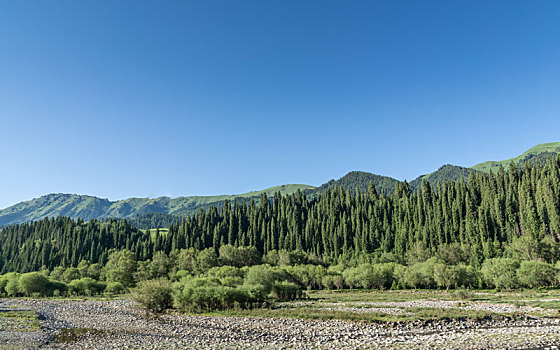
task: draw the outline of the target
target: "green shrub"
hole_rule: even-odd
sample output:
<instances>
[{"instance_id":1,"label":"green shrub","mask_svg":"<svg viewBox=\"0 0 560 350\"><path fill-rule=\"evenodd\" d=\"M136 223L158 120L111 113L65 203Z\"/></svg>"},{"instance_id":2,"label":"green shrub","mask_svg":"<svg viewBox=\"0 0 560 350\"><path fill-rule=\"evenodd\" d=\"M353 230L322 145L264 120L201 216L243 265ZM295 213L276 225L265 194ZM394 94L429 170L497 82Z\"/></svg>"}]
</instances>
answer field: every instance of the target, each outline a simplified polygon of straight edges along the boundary
<instances>
[{"instance_id":1,"label":"green shrub","mask_svg":"<svg viewBox=\"0 0 560 350\"><path fill-rule=\"evenodd\" d=\"M235 307L244 308L252 307L254 303L261 302L264 298L264 291L261 285L256 286L244 285L237 288L221 285L219 280L214 278L186 278L173 284L173 304L176 308L184 310L205 311L230 309Z\"/></svg>"},{"instance_id":2,"label":"green shrub","mask_svg":"<svg viewBox=\"0 0 560 350\"><path fill-rule=\"evenodd\" d=\"M291 282L295 282L301 286L308 289L320 289L323 287L322 282L323 277L328 273L325 267L318 265L314 265L308 264L306 265L287 266L283 268L291 277ZM284 279L288 276L281 276L281 274L277 272L276 276L276 280Z\"/></svg>"},{"instance_id":3,"label":"green shrub","mask_svg":"<svg viewBox=\"0 0 560 350\"><path fill-rule=\"evenodd\" d=\"M8 277L8 280L4 288L8 296L18 296L21 292L20 293L19 278L19 274L14 273Z\"/></svg>"},{"instance_id":4,"label":"green shrub","mask_svg":"<svg viewBox=\"0 0 560 350\"><path fill-rule=\"evenodd\" d=\"M62 276L62 280L67 283L71 282L73 280L79 279L82 277L80 272L81 271L76 268L72 267L68 267L64 272Z\"/></svg>"},{"instance_id":5,"label":"green shrub","mask_svg":"<svg viewBox=\"0 0 560 350\"><path fill-rule=\"evenodd\" d=\"M112 295L122 294L126 289L122 283L117 281L110 281L112 282L107 282L105 290L106 293Z\"/></svg>"},{"instance_id":6,"label":"green shrub","mask_svg":"<svg viewBox=\"0 0 560 350\"><path fill-rule=\"evenodd\" d=\"M100 294L104 290L106 286L91 278L87 277L73 280L68 284L68 288L71 293L75 295L86 295L91 296L95 294Z\"/></svg>"},{"instance_id":7,"label":"green shrub","mask_svg":"<svg viewBox=\"0 0 560 350\"><path fill-rule=\"evenodd\" d=\"M219 278L231 277L235 277L244 278L245 274L245 271L237 267L231 266L221 266L219 267L215 267L211 268L208 272L208 275Z\"/></svg>"},{"instance_id":8,"label":"green shrub","mask_svg":"<svg viewBox=\"0 0 560 350\"><path fill-rule=\"evenodd\" d=\"M322 283L325 289L336 289L341 290L344 286L344 277L340 274L328 274L322 277Z\"/></svg>"},{"instance_id":9,"label":"green shrub","mask_svg":"<svg viewBox=\"0 0 560 350\"><path fill-rule=\"evenodd\" d=\"M103 270L106 278L107 282L120 282L123 286L128 287L132 286L134 282L134 273L136 272L137 264L134 253L128 250L119 250L110 254L108 261Z\"/></svg>"},{"instance_id":10,"label":"green shrub","mask_svg":"<svg viewBox=\"0 0 560 350\"><path fill-rule=\"evenodd\" d=\"M275 270L269 266L265 265L257 265L249 268L246 275L245 279L244 284L249 285L261 285L266 294L269 294L276 279Z\"/></svg>"},{"instance_id":11,"label":"green shrub","mask_svg":"<svg viewBox=\"0 0 560 350\"><path fill-rule=\"evenodd\" d=\"M171 282L167 279L163 278L158 278L160 279L148 280L139 282L135 288L131 291L131 298L142 306L145 310L152 312L161 312L171 307L173 303L172 290Z\"/></svg>"},{"instance_id":12,"label":"green shrub","mask_svg":"<svg viewBox=\"0 0 560 350\"><path fill-rule=\"evenodd\" d=\"M442 264L442 261L436 258L431 258L423 262L416 263L410 266L402 267L395 267L395 276L396 276L400 286L411 288L435 288L437 285L434 272L438 264Z\"/></svg>"},{"instance_id":13,"label":"green shrub","mask_svg":"<svg viewBox=\"0 0 560 350\"><path fill-rule=\"evenodd\" d=\"M222 285L231 287L235 287L239 286L243 284L243 278L239 277L235 277L230 276L226 277L220 278L220 281Z\"/></svg>"},{"instance_id":14,"label":"green shrub","mask_svg":"<svg viewBox=\"0 0 560 350\"><path fill-rule=\"evenodd\" d=\"M227 265L239 267L244 266L250 266L255 265L260 263L261 259L260 253L258 251L255 247L235 247L229 244L227 245L222 245L219 249L219 258L223 265Z\"/></svg>"},{"instance_id":15,"label":"green shrub","mask_svg":"<svg viewBox=\"0 0 560 350\"><path fill-rule=\"evenodd\" d=\"M481 273L488 285L492 287L510 289L517 286L517 276L516 271L519 267L519 262L516 260L508 258L493 258L485 260L481 268Z\"/></svg>"},{"instance_id":16,"label":"green shrub","mask_svg":"<svg viewBox=\"0 0 560 350\"><path fill-rule=\"evenodd\" d=\"M522 261L516 272L517 279L520 285L524 287L534 288L543 287L551 287L556 285L558 281L557 277L558 271L554 266L540 261Z\"/></svg>"},{"instance_id":17,"label":"green shrub","mask_svg":"<svg viewBox=\"0 0 560 350\"><path fill-rule=\"evenodd\" d=\"M462 289L457 289L454 293L455 298L464 300L467 299L471 299L474 297L474 293L471 291L467 289L461 288Z\"/></svg>"},{"instance_id":18,"label":"green shrub","mask_svg":"<svg viewBox=\"0 0 560 350\"><path fill-rule=\"evenodd\" d=\"M34 294L37 294L41 296L45 296L48 294L49 286L49 279L42 274L38 272L29 272L21 275L18 282L19 286L19 291L26 296L30 296Z\"/></svg>"},{"instance_id":19,"label":"green shrub","mask_svg":"<svg viewBox=\"0 0 560 350\"><path fill-rule=\"evenodd\" d=\"M301 289L298 285L283 281L285 282L278 282L273 285L271 293L272 297L281 301L291 301L302 297L303 293Z\"/></svg>"}]
</instances>

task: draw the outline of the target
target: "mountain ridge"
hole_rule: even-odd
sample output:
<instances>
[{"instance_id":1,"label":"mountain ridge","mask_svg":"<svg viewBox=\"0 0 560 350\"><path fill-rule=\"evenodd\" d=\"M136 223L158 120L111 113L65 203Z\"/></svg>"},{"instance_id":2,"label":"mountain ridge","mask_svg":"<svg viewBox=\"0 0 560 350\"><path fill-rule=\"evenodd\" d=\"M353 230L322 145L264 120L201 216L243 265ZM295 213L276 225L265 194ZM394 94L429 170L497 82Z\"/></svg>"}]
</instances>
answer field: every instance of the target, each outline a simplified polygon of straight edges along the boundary
<instances>
[{"instance_id":1,"label":"mountain ridge","mask_svg":"<svg viewBox=\"0 0 560 350\"><path fill-rule=\"evenodd\" d=\"M303 184L288 184L240 194L207 196L183 196L174 198L165 196L154 198L145 198L135 197L115 201L88 195L75 194L53 193L15 204L4 209L0 210L0 226L27 222L55 216L68 216L73 218L98 219L111 217L120 218L131 218L145 214L160 213L181 216L192 214L198 210L218 205L226 200L234 201L253 198L258 200L263 193L269 196L277 192L284 194L292 194L299 190L311 195L331 190L338 186L353 193L357 187L359 191L366 191L369 184L372 181L379 193L391 194L396 184L400 181L391 177L360 171L351 171L337 180L333 179L317 187ZM507 169L511 161L519 167L526 162L540 161L551 155L560 154L560 142L542 144L535 146L516 157L501 161L491 161L480 163L470 168L447 164L432 173L421 175L408 183L413 191L421 186L422 181L426 181L433 185L443 181L467 179L470 174L477 171L487 172L496 170L501 166Z\"/></svg>"}]
</instances>

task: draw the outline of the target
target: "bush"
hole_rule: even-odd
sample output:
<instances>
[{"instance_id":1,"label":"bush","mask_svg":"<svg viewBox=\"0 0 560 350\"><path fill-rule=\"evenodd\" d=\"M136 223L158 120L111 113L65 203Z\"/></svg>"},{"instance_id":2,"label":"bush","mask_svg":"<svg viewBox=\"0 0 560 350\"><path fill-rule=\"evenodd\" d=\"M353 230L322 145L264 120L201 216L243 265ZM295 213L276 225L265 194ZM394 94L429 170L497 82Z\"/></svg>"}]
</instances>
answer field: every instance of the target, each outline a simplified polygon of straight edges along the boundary
<instances>
[{"instance_id":1,"label":"bush","mask_svg":"<svg viewBox=\"0 0 560 350\"><path fill-rule=\"evenodd\" d=\"M280 250L278 253L278 265L289 266L301 265L306 264L309 262L304 252L300 250L292 251L289 252L285 250Z\"/></svg>"},{"instance_id":2,"label":"bush","mask_svg":"<svg viewBox=\"0 0 560 350\"><path fill-rule=\"evenodd\" d=\"M211 268L219 265L219 261L217 256L213 248L209 248L201 251L196 254L196 258L193 265L193 271L198 274L206 273Z\"/></svg>"},{"instance_id":3,"label":"bush","mask_svg":"<svg viewBox=\"0 0 560 350\"><path fill-rule=\"evenodd\" d=\"M260 263L261 257L259 251L254 247L236 247L229 245L222 245L219 249L219 257L222 264L227 265L239 267L246 266L250 266L255 265Z\"/></svg>"},{"instance_id":4,"label":"bush","mask_svg":"<svg viewBox=\"0 0 560 350\"><path fill-rule=\"evenodd\" d=\"M516 260L508 258L492 258L484 261L481 269L481 273L484 279L489 286L499 288L505 288L509 289L514 288L517 284L517 276L516 271L519 266L519 262Z\"/></svg>"},{"instance_id":5,"label":"bush","mask_svg":"<svg viewBox=\"0 0 560 350\"><path fill-rule=\"evenodd\" d=\"M61 281L63 280L63 275L65 271L65 268L60 266L56 266L51 272L50 275L51 278L56 280Z\"/></svg>"},{"instance_id":6,"label":"bush","mask_svg":"<svg viewBox=\"0 0 560 350\"><path fill-rule=\"evenodd\" d=\"M154 254L149 266L150 275L152 279L169 276L168 275L170 271L171 263L169 258L164 252L160 251Z\"/></svg>"},{"instance_id":7,"label":"bush","mask_svg":"<svg viewBox=\"0 0 560 350\"><path fill-rule=\"evenodd\" d=\"M317 265L298 265L296 266L289 266L285 267L285 271L292 277L292 282L296 282L305 288L310 289L322 289L322 278L326 275L327 271L325 267ZM281 279L281 276L277 276L277 279Z\"/></svg>"},{"instance_id":8,"label":"bush","mask_svg":"<svg viewBox=\"0 0 560 350\"><path fill-rule=\"evenodd\" d=\"M449 266L444 263L435 263L434 266L434 273L433 277L438 287L443 287L447 289L453 286L457 286L459 281L459 277L458 270L453 266Z\"/></svg>"},{"instance_id":9,"label":"bush","mask_svg":"<svg viewBox=\"0 0 560 350\"><path fill-rule=\"evenodd\" d=\"M239 286L243 284L243 278L239 277L233 277L230 276L226 277L220 278L220 281L222 285L231 287L235 287Z\"/></svg>"},{"instance_id":10,"label":"bush","mask_svg":"<svg viewBox=\"0 0 560 350\"><path fill-rule=\"evenodd\" d=\"M556 285L558 281L557 278L558 270L553 266L544 262L534 261L522 261L516 272L517 279L520 285L524 287L534 288L541 287L551 287Z\"/></svg>"},{"instance_id":11,"label":"bush","mask_svg":"<svg viewBox=\"0 0 560 350\"><path fill-rule=\"evenodd\" d=\"M38 272L31 272L29 273L25 273L20 276L18 281L19 287L19 291L25 295L30 296L36 293L41 296L45 296L48 294L49 286L49 279L42 274Z\"/></svg>"},{"instance_id":12,"label":"bush","mask_svg":"<svg viewBox=\"0 0 560 350\"><path fill-rule=\"evenodd\" d=\"M400 286L404 286L410 288L433 288L437 286L437 284L434 278L434 273L437 264L442 264L442 261L435 258L431 258L426 261L414 264L403 268L401 267L395 269L395 274L397 277Z\"/></svg>"},{"instance_id":13,"label":"bush","mask_svg":"<svg viewBox=\"0 0 560 350\"><path fill-rule=\"evenodd\" d=\"M134 272L136 272L137 265L134 253L128 250L119 250L110 254L108 261L104 268L105 277L108 282L119 282L123 284L123 286L128 287L132 286L134 282Z\"/></svg>"},{"instance_id":14,"label":"bush","mask_svg":"<svg viewBox=\"0 0 560 350\"><path fill-rule=\"evenodd\" d=\"M276 279L275 272L270 266L264 265L257 265L249 268L246 275L245 279L244 284L249 285L260 285L266 294L269 294Z\"/></svg>"},{"instance_id":15,"label":"bush","mask_svg":"<svg viewBox=\"0 0 560 350\"><path fill-rule=\"evenodd\" d=\"M10 296L16 296L20 294L19 280L19 276L18 274L14 274L8 278L8 280L5 286L5 290L7 295Z\"/></svg>"},{"instance_id":16,"label":"bush","mask_svg":"<svg viewBox=\"0 0 560 350\"><path fill-rule=\"evenodd\" d=\"M105 289L105 292L111 295L113 295L122 294L125 290L125 289L124 285L120 282L116 281L111 281L113 282L108 282Z\"/></svg>"},{"instance_id":17,"label":"bush","mask_svg":"<svg viewBox=\"0 0 560 350\"><path fill-rule=\"evenodd\" d=\"M271 295L272 297L277 299L280 301L290 301L301 298L303 294L302 290L298 285L283 281L285 282L275 283L272 288Z\"/></svg>"},{"instance_id":18,"label":"bush","mask_svg":"<svg viewBox=\"0 0 560 350\"><path fill-rule=\"evenodd\" d=\"M141 305L145 310L156 313L161 312L171 307L173 303L172 290L171 282L167 279L163 278L158 278L160 279L148 280L139 282L137 286L132 291L131 295L132 299Z\"/></svg>"},{"instance_id":19,"label":"bush","mask_svg":"<svg viewBox=\"0 0 560 350\"><path fill-rule=\"evenodd\" d=\"M381 263L379 264L362 264L357 267L348 269L343 272L344 279L349 286L353 288L361 287L362 288L367 288L386 289L390 288L393 283L394 279L393 279L395 267L398 264L392 263Z\"/></svg>"},{"instance_id":20,"label":"bush","mask_svg":"<svg viewBox=\"0 0 560 350\"><path fill-rule=\"evenodd\" d=\"M454 296L459 299L465 300L466 299L471 299L474 297L474 293L471 291L467 289L463 289L463 288L455 291Z\"/></svg>"},{"instance_id":21,"label":"bush","mask_svg":"<svg viewBox=\"0 0 560 350\"><path fill-rule=\"evenodd\" d=\"M245 275L245 271L239 268L232 266L222 266L220 267L215 267L211 268L208 272L208 275L213 276L218 278L235 277L243 278Z\"/></svg>"},{"instance_id":22,"label":"bush","mask_svg":"<svg viewBox=\"0 0 560 350\"><path fill-rule=\"evenodd\" d=\"M62 276L62 280L67 283L71 282L73 280L79 279L82 277L80 272L77 268L71 267L65 270Z\"/></svg>"},{"instance_id":23,"label":"bush","mask_svg":"<svg viewBox=\"0 0 560 350\"><path fill-rule=\"evenodd\" d=\"M15 273L10 273L0 276L0 295L5 296L3 295L7 295L5 288L9 280L11 275L15 275Z\"/></svg>"},{"instance_id":24,"label":"bush","mask_svg":"<svg viewBox=\"0 0 560 350\"><path fill-rule=\"evenodd\" d=\"M86 295L90 296L96 294L100 294L104 290L106 286L91 278L87 277L73 280L68 284L68 288L71 293L75 295Z\"/></svg>"},{"instance_id":25,"label":"bush","mask_svg":"<svg viewBox=\"0 0 560 350\"><path fill-rule=\"evenodd\" d=\"M173 285L173 304L176 308L186 310L202 311L221 310L235 308L250 308L256 303L262 302L266 294L262 285L244 285L236 288L228 286L221 285L219 280L215 278L196 278L185 278Z\"/></svg>"},{"instance_id":26,"label":"bush","mask_svg":"<svg viewBox=\"0 0 560 350\"><path fill-rule=\"evenodd\" d=\"M325 289L336 289L341 290L344 286L344 277L340 274L328 274L324 276L323 275L322 283Z\"/></svg>"}]
</instances>

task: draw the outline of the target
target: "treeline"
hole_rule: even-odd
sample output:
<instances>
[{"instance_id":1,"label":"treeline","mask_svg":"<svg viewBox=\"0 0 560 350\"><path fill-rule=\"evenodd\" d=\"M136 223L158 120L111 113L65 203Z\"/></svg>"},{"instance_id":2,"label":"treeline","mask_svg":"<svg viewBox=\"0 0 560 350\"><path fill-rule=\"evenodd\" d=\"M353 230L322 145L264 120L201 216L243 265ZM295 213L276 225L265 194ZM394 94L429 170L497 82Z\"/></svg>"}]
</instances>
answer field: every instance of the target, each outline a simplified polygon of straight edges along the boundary
<instances>
[{"instance_id":1,"label":"treeline","mask_svg":"<svg viewBox=\"0 0 560 350\"><path fill-rule=\"evenodd\" d=\"M466 288L496 288L500 289L557 287L560 279L560 262L555 265L535 260L521 260L513 258L494 258L485 260L480 269L464 263L453 264L445 260L449 255L444 254L404 265L394 261L396 257L389 253L377 257L369 256L370 261L355 261L328 266L323 265L312 256L300 251L271 251L262 257L255 247L235 247L231 245L222 245L217 253L211 248L200 251L191 248L172 251L169 255L159 251L150 259L143 261L136 260L134 253L128 250L115 250L110 253L106 264L92 263L83 259L76 267L58 267L20 274L12 272L0 276L0 296L58 297L83 295L120 294L131 290L133 298L145 307L153 311L162 311L173 306L179 310L199 311L262 307L273 301L295 300L304 297L305 289L392 289L431 288L435 289Z\"/></svg>"},{"instance_id":2,"label":"treeline","mask_svg":"<svg viewBox=\"0 0 560 350\"><path fill-rule=\"evenodd\" d=\"M58 266L77 266L82 259L95 263L106 263L111 249L135 249L140 245L145 244L150 238L126 221L113 219L103 222L92 220L85 222L80 219L76 220L66 217L57 217L34 222L11 226L2 229L0 233L0 272L17 272L36 271L42 268L51 269Z\"/></svg>"},{"instance_id":3,"label":"treeline","mask_svg":"<svg viewBox=\"0 0 560 350\"><path fill-rule=\"evenodd\" d=\"M180 221L180 217L175 215L163 213L143 213L145 214L140 214L132 218L125 219L133 226L139 229L165 228L172 224L176 223Z\"/></svg>"},{"instance_id":4,"label":"treeline","mask_svg":"<svg viewBox=\"0 0 560 350\"><path fill-rule=\"evenodd\" d=\"M169 228L169 233L155 241L154 249L169 252L174 249L190 248L201 249L212 248L216 251L224 244L255 247L262 255L274 250L304 251L330 264L364 255L391 253L403 262L416 255L418 259L426 259L453 246L462 252L458 259L477 268L481 266L484 260L511 254L521 254L527 259L538 259L552 264L560 258L557 248L560 230L560 157L548 159L545 165L526 163L522 170L512 164L507 172L501 169L496 173L472 173L466 182L462 180L441 183L435 188L425 181L417 191L411 192L406 183L398 183L392 196L379 195L372 184L366 193L358 191L354 195L339 188L310 199L302 193L286 196L275 195L271 200L262 199L258 205L252 201L248 204L224 205L223 210L212 209L187 218ZM520 238L527 247L506 249L509 245L515 245ZM523 253L514 249L526 249Z\"/></svg>"},{"instance_id":5,"label":"treeline","mask_svg":"<svg viewBox=\"0 0 560 350\"><path fill-rule=\"evenodd\" d=\"M526 163L521 170L512 164L507 172L502 169L495 173L472 173L467 180L444 182L433 187L425 181L417 191L411 191L406 183L397 183L393 195L380 195L372 184L367 191L345 191L340 188L309 198L302 192L285 196L276 193L271 199L265 196L259 201L225 203L219 208L211 208L171 224L167 233L156 235L145 234L121 219L107 222L72 220L65 217L3 228L0 237L0 270L24 272L59 266L76 266L82 260L105 263L111 249L130 249L139 261L150 259L159 251L169 256L171 252L192 248L199 251L209 248L218 254L220 246L253 247L262 257L273 251L303 251L321 264L328 265L378 258L389 253L393 262L408 264L439 256L452 265L463 263L479 269L485 260L500 257L556 263L560 258L558 241L560 233L560 157L549 158L544 165Z\"/></svg>"}]
</instances>

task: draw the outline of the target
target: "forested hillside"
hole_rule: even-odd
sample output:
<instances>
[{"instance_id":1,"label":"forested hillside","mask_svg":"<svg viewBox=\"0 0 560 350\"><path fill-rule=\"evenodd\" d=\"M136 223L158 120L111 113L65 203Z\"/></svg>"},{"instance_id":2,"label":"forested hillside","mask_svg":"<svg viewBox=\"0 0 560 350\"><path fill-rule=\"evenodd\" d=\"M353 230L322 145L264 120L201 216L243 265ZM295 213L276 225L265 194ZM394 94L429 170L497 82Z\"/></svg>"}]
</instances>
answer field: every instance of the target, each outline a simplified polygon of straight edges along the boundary
<instances>
[{"instance_id":1,"label":"forested hillside","mask_svg":"<svg viewBox=\"0 0 560 350\"><path fill-rule=\"evenodd\" d=\"M46 217L65 216L84 219L119 218L134 218L140 214L161 213L175 215L191 215L201 208L206 209L210 207L220 205L224 200L237 201L249 198L259 198L261 194L271 195L277 192L284 194L291 194L299 190L306 191L314 189L312 185L290 184L269 188L264 190L235 195L203 196L194 196L173 198L167 197L151 198L130 198L125 200L113 201L85 195L67 194L50 194L28 201L19 203L0 211L0 227L5 225L28 222L42 219Z\"/></svg>"},{"instance_id":2,"label":"forested hillside","mask_svg":"<svg viewBox=\"0 0 560 350\"><path fill-rule=\"evenodd\" d=\"M559 260L560 218L560 157L547 159L547 164L534 166L527 162L522 170L512 165L507 172L501 168L495 173L472 172L467 181L460 180L441 183L434 188L425 180L417 191L413 191L404 183L397 182L394 193L386 195L378 192L372 183L366 191L358 191L354 194L337 187L314 196L306 196L302 191L289 195L276 194L269 200L264 193L259 202L225 202L218 211L216 207L201 211L169 226L168 234L151 235L142 233L124 221L114 220L104 223L93 220L87 223L66 218L58 218L4 228L0 235L1 256L0 265L2 272L39 270L44 264L48 269L58 265L74 266L82 259L103 263L110 249L131 249L139 260L150 259L158 250L167 253L186 248L219 250L220 246L226 245L255 247L261 255L277 250L302 251L320 261L331 263L370 255L377 256L390 253L399 261L408 261L415 256L422 259L444 252L455 260L478 266L486 259L505 255L520 254L526 258L553 262Z\"/></svg>"},{"instance_id":3,"label":"forested hillside","mask_svg":"<svg viewBox=\"0 0 560 350\"><path fill-rule=\"evenodd\" d=\"M420 187L423 181L429 182L431 186L437 186L439 182L452 181L458 181L462 179L466 181L471 173L475 172L475 170L458 166L450 165L448 164L441 167L435 172L425 175L421 176L410 182L410 186L412 189L416 189Z\"/></svg>"},{"instance_id":4,"label":"forested hillside","mask_svg":"<svg viewBox=\"0 0 560 350\"><path fill-rule=\"evenodd\" d=\"M331 180L318 187L300 184L289 184L237 195L201 196L180 197L176 198L162 197L152 199L148 198L133 198L117 201L112 201L91 196L70 194L51 194L28 201L19 203L0 211L0 227L11 224L29 222L47 217L64 216L85 219L128 218L137 223L139 228L150 228L146 226L154 217L148 216L155 213L172 215L167 217L161 216L153 223L166 226L173 221L173 217L178 217L192 215L200 209L208 210L213 207L220 207L226 199L231 202L241 202L245 200L253 199L258 203L263 193L269 196L277 192L286 195L295 193L299 190L312 197L338 187L350 191L353 195L357 188L363 194L372 182L377 192L387 195L391 195L399 181L393 178L360 171L352 171L337 180ZM548 157L555 157L560 149L560 143L549 143L536 146L517 157L504 161L492 161L479 164L471 168L449 165L444 165L431 174L422 175L410 182L408 186L413 190L418 189L423 181L427 181L432 187L436 186L441 182L462 179L466 180L472 171L489 172L491 168L495 173L502 165L505 169L512 163L521 168L527 163L534 164L539 161L543 165ZM148 215L147 219L142 217ZM153 228L161 226L150 226Z\"/></svg>"},{"instance_id":5,"label":"forested hillside","mask_svg":"<svg viewBox=\"0 0 560 350\"><path fill-rule=\"evenodd\" d=\"M378 193L389 194L393 193L395 186L399 181L391 177L376 175L371 173L359 171L352 171L337 180L333 179L317 188L311 193L323 193L328 190L332 190L338 187L348 190L353 194L355 193L356 189L362 192L366 192L370 184L372 183Z\"/></svg>"}]
</instances>

